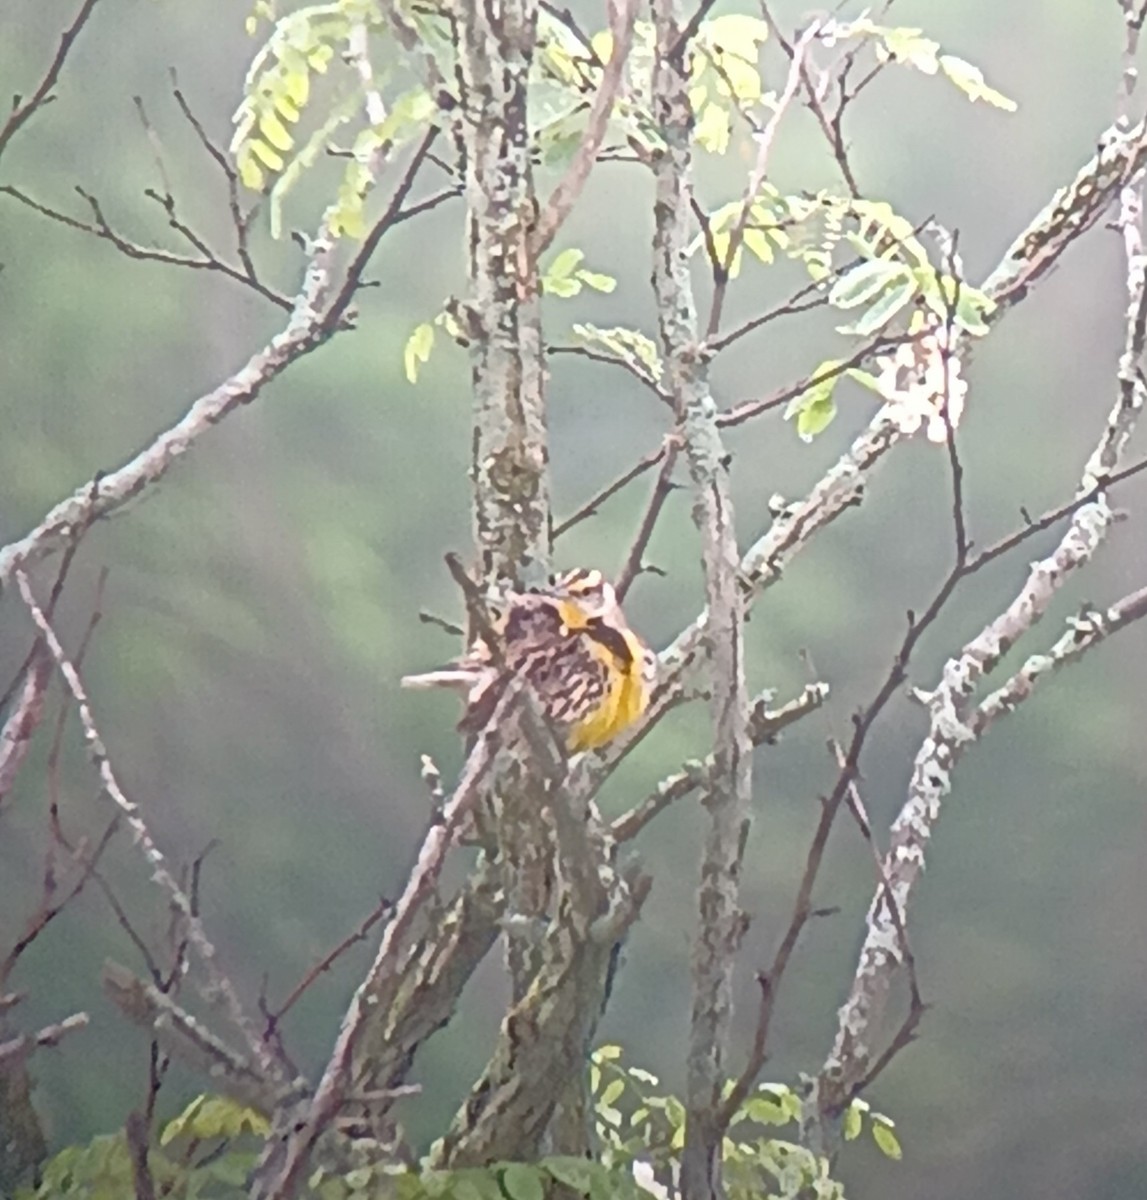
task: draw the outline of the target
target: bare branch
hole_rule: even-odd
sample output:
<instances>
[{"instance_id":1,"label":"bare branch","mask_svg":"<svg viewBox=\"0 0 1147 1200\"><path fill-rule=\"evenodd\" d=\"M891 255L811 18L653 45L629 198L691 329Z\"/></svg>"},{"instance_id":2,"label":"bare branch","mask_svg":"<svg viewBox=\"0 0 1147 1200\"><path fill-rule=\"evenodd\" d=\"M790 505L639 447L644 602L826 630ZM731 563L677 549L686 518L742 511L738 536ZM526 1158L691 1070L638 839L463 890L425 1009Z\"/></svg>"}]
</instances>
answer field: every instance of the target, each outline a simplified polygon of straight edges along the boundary
<instances>
[{"instance_id":1,"label":"bare branch","mask_svg":"<svg viewBox=\"0 0 1147 1200\"><path fill-rule=\"evenodd\" d=\"M332 258L336 241L334 230L339 205L330 205L311 244L302 287L295 300L285 327L228 379L192 404L183 417L121 468L99 476L53 508L37 526L23 538L0 549L0 587L10 581L18 568L30 565L66 545L79 522L104 518L159 480L206 433L242 405L252 402L261 390L292 363L319 346L344 327L344 318L370 256L391 221L391 226L414 181L412 171L408 169L382 219L375 225L343 276L341 285L333 298ZM380 149L367 164L373 178L380 169L385 156ZM410 165L423 161L427 147L425 140Z\"/></svg>"},{"instance_id":2,"label":"bare branch","mask_svg":"<svg viewBox=\"0 0 1147 1200\"><path fill-rule=\"evenodd\" d=\"M157 1193L149 1162L150 1132L148 1119L141 1113L133 1111L128 1114L125 1122L124 1131L132 1168L132 1177L135 1200L156 1200Z\"/></svg>"},{"instance_id":3,"label":"bare branch","mask_svg":"<svg viewBox=\"0 0 1147 1200\"><path fill-rule=\"evenodd\" d=\"M301 1083L273 1082L249 1059L230 1047L156 985L141 979L119 964L109 962L104 965L102 981L105 994L127 1020L148 1032L170 1056L212 1081L214 1088L269 1116L288 1099L299 1094Z\"/></svg>"},{"instance_id":4,"label":"bare branch","mask_svg":"<svg viewBox=\"0 0 1147 1200\"><path fill-rule=\"evenodd\" d=\"M711 672L711 715L714 750L705 803L710 819L702 857L698 923L692 960L692 1011L687 1062L685 1144L680 1165L683 1200L715 1200L722 1196L719 1110L732 1008L732 981L735 955L743 934L744 918L738 904L738 886L752 791L752 760L743 651L744 593L739 582L739 555L728 478L728 460L722 445L704 357L699 353L696 306L686 258L691 225L692 117L687 63L675 52L679 38L676 0L653 0L656 53L653 83L653 115L666 145L653 161L656 187L653 282L668 383L672 391L694 493L693 517L700 535L707 605L704 639Z\"/></svg>"},{"instance_id":5,"label":"bare branch","mask_svg":"<svg viewBox=\"0 0 1147 1200\"><path fill-rule=\"evenodd\" d=\"M658 449L648 454L635 465L595 495L566 520L554 526L550 538L554 541L578 523L596 514L604 503L653 467L664 461L669 452L673 440L670 434Z\"/></svg>"},{"instance_id":6,"label":"bare branch","mask_svg":"<svg viewBox=\"0 0 1147 1200\"><path fill-rule=\"evenodd\" d=\"M784 88L767 123L756 139L758 144L756 160L745 189L739 214L730 232L724 259L716 269L716 277L705 336L707 340L714 339L719 331L732 268L742 245L751 210L767 178L769 158L777 130L798 89L806 49L819 32L820 23L813 20L803 32L792 49L790 67Z\"/></svg>"},{"instance_id":7,"label":"bare branch","mask_svg":"<svg viewBox=\"0 0 1147 1200\"><path fill-rule=\"evenodd\" d=\"M30 98L26 102L17 96L13 108L0 131L0 155L1 157L9 141L36 112L54 99L51 93L58 80L67 58L77 37L87 22L98 0L84 0L71 24L62 34L55 54L44 76Z\"/></svg>"},{"instance_id":8,"label":"bare branch","mask_svg":"<svg viewBox=\"0 0 1147 1200\"><path fill-rule=\"evenodd\" d=\"M311 967L293 988L287 997L273 1012L268 1014L268 1027L264 1036L269 1037L283 1018L321 974L328 972L338 959L353 946L365 940L369 932L386 914L391 906L389 901L382 899L371 913L348 935Z\"/></svg>"},{"instance_id":9,"label":"bare branch","mask_svg":"<svg viewBox=\"0 0 1147 1200\"><path fill-rule=\"evenodd\" d=\"M613 821L610 832L613 838L619 844L633 839L657 816L673 803L707 786L714 764L713 756L702 760L698 759L685 763L679 771L663 779L645 799ZM751 742L756 746L773 743L784 729L822 706L829 695L828 684L816 683L806 686L800 695L776 710L768 707L770 697L766 694L753 702L749 717Z\"/></svg>"},{"instance_id":10,"label":"bare branch","mask_svg":"<svg viewBox=\"0 0 1147 1200\"><path fill-rule=\"evenodd\" d=\"M604 140L615 99L619 91L632 44L633 31L640 0L609 0L611 45L610 58L602 69L601 80L591 106L585 133L565 173L541 211L533 235L531 247L535 262L545 251L562 225L569 216L591 173Z\"/></svg>"},{"instance_id":11,"label":"bare branch","mask_svg":"<svg viewBox=\"0 0 1147 1200\"><path fill-rule=\"evenodd\" d=\"M0 1074L16 1069L37 1049L55 1047L69 1034L85 1028L90 1021L87 1012L78 1012L58 1023L44 1027L34 1033L19 1036L0 1043Z\"/></svg>"},{"instance_id":12,"label":"bare branch","mask_svg":"<svg viewBox=\"0 0 1147 1200\"><path fill-rule=\"evenodd\" d=\"M23 682L19 696L0 729L0 812L30 749L33 736L43 716L45 694L52 672L50 659L45 654L35 654L23 674Z\"/></svg>"},{"instance_id":13,"label":"bare branch","mask_svg":"<svg viewBox=\"0 0 1147 1200\"><path fill-rule=\"evenodd\" d=\"M236 236L236 252L244 272L249 279L255 279L256 271L249 250L249 226L257 205L244 213L240 198L240 180L227 155L210 138L181 90L176 72L172 68L171 77L173 96L181 112L207 153L222 173L227 183L229 209Z\"/></svg>"},{"instance_id":14,"label":"bare branch","mask_svg":"<svg viewBox=\"0 0 1147 1200\"><path fill-rule=\"evenodd\" d=\"M204 967L209 980L208 999L220 1004L232 1022L243 1034L261 1069L273 1080L277 1074L277 1067L268 1055L255 1027L245 1012L232 983L218 966L216 949L209 939L189 897L173 875L139 808L124 792L112 768L108 752L94 720L91 705L79 675L36 599L24 570L17 568L16 580L20 593L64 680L76 703L88 750L100 776L104 789L120 811L147 861L152 878L168 895L186 922L189 937Z\"/></svg>"},{"instance_id":15,"label":"bare branch","mask_svg":"<svg viewBox=\"0 0 1147 1200\"><path fill-rule=\"evenodd\" d=\"M427 833L416 862L398 899L388 914L380 945L369 971L356 990L342 1022L335 1044L316 1092L303 1111L290 1115L288 1129L273 1133L261 1163L253 1196L260 1200L290 1196L318 1138L342 1104L347 1093L355 1045L368 1020L371 1008L379 1006L383 987L396 983L404 949L414 922L432 895L447 856L463 823L477 801L487 775L493 765L498 739L512 708L521 698L521 683L513 680L504 692L469 755L455 791Z\"/></svg>"},{"instance_id":16,"label":"bare branch","mask_svg":"<svg viewBox=\"0 0 1147 1200\"><path fill-rule=\"evenodd\" d=\"M668 448L644 514L622 568L615 581L615 588L618 601L623 601L634 581L644 569L644 555L651 539L664 504L674 487L672 476L676 463L680 442L672 435L668 441Z\"/></svg>"}]
</instances>

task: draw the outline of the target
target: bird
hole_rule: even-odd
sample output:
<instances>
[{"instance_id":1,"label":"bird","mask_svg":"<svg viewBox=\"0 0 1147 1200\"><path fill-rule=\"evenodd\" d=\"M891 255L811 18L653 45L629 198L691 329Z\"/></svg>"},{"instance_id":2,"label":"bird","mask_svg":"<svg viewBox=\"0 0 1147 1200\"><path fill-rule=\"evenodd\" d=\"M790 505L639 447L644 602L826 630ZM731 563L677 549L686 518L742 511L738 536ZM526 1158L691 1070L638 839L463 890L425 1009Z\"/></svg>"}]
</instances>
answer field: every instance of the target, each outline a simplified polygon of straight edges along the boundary
<instances>
[{"instance_id":1,"label":"bird","mask_svg":"<svg viewBox=\"0 0 1147 1200\"><path fill-rule=\"evenodd\" d=\"M545 715L559 733L569 754L602 747L636 722L647 708L656 674L656 656L628 624L613 586L598 569L576 568L552 577L545 587L509 593L491 627L497 649L479 637L461 658L435 671L402 677L404 688L454 687L466 692L466 712L458 728L472 733L482 728L488 720L507 680L520 677L529 684Z\"/></svg>"}]
</instances>

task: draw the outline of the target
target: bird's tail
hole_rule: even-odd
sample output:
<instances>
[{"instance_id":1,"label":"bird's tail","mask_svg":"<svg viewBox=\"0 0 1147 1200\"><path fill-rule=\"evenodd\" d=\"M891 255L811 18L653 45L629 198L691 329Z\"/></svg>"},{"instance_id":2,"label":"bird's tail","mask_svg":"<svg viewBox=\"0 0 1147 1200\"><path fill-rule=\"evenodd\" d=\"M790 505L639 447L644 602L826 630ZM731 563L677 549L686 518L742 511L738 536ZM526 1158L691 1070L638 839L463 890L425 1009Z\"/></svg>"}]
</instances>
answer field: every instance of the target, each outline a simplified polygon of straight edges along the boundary
<instances>
[{"instance_id":1,"label":"bird's tail","mask_svg":"<svg viewBox=\"0 0 1147 1200\"><path fill-rule=\"evenodd\" d=\"M464 689L472 688L479 678L475 671L462 668L445 668L429 672L404 676L401 680L401 685L408 688L425 689L439 687L450 687Z\"/></svg>"}]
</instances>

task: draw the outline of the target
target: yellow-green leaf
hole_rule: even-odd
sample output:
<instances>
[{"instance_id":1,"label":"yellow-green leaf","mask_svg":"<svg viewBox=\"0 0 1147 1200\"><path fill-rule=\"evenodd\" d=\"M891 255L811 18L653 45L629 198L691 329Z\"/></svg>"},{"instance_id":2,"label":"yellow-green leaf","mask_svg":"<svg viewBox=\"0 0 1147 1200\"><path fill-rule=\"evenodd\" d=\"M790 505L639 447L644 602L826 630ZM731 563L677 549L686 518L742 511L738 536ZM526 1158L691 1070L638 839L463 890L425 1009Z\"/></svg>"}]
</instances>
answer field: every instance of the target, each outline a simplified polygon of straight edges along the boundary
<instances>
[{"instance_id":1,"label":"yellow-green leaf","mask_svg":"<svg viewBox=\"0 0 1147 1200\"><path fill-rule=\"evenodd\" d=\"M576 272L576 278L586 285L601 293L610 293L615 290L617 282L614 277L601 273L582 269Z\"/></svg>"},{"instance_id":2,"label":"yellow-green leaf","mask_svg":"<svg viewBox=\"0 0 1147 1200\"><path fill-rule=\"evenodd\" d=\"M260 131L268 142L277 150L286 152L292 149L294 144L293 138L285 126L273 110L268 109L260 113L258 124Z\"/></svg>"},{"instance_id":3,"label":"yellow-green leaf","mask_svg":"<svg viewBox=\"0 0 1147 1200\"><path fill-rule=\"evenodd\" d=\"M744 230L744 243L747 249L755 255L762 263L769 264L774 261L774 253L768 238L763 230L749 227Z\"/></svg>"},{"instance_id":4,"label":"yellow-green leaf","mask_svg":"<svg viewBox=\"0 0 1147 1200\"><path fill-rule=\"evenodd\" d=\"M300 120L301 112L293 100L285 91L274 96L275 109L283 119L292 123L296 123Z\"/></svg>"},{"instance_id":5,"label":"yellow-green leaf","mask_svg":"<svg viewBox=\"0 0 1147 1200\"><path fill-rule=\"evenodd\" d=\"M1017 103L997 90L987 85L980 69L960 58L950 55L942 55L938 60L939 66L947 77L973 102L981 100L1005 111L1014 112L1017 108Z\"/></svg>"},{"instance_id":6,"label":"yellow-green leaf","mask_svg":"<svg viewBox=\"0 0 1147 1200\"><path fill-rule=\"evenodd\" d=\"M253 191L263 191L265 184L264 172L254 158L248 146L243 148L238 157L236 165L239 176L244 186Z\"/></svg>"},{"instance_id":7,"label":"yellow-green leaf","mask_svg":"<svg viewBox=\"0 0 1147 1200\"><path fill-rule=\"evenodd\" d=\"M715 154L724 154L728 148L731 128L730 114L716 103L709 103L702 110L694 126L694 136L697 143L705 149Z\"/></svg>"},{"instance_id":8,"label":"yellow-green leaf","mask_svg":"<svg viewBox=\"0 0 1147 1200\"><path fill-rule=\"evenodd\" d=\"M852 268L836 280L829 292L828 299L833 306L847 310L861 305L869 301L890 284L903 278L906 270L902 265L882 259L870 259Z\"/></svg>"},{"instance_id":9,"label":"yellow-green leaf","mask_svg":"<svg viewBox=\"0 0 1147 1200\"><path fill-rule=\"evenodd\" d=\"M274 172L281 172L284 166L284 159L273 149L264 142L258 139L252 139L248 144L251 151L267 168Z\"/></svg>"},{"instance_id":10,"label":"yellow-green leaf","mask_svg":"<svg viewBox=\"0 0 1147 1200\"><path fill-rule=\"evenodd\" d=\"M899 1161L902 1157L903 1152L898 1139L890 1126L874 1118L871 1125L871 1131L873 1139L879 1149L889 1158Z\"/></svg>"},{"instance_id":11,"label":"yellow-green leaf","mask_svg":"<svg viewBox=\"0 0 1147 1200\"><path fill-rule=\"evenodd\" d=\"M569 298L580 293L582 285L576 278L563 278L543 277L542 282L543 293L560 298Z\"/></svg>"},{"instance_id":12,"label":"yellow-green leaf","mask_svg":"<svg viewBox=\"0 0 1147 1200\"><path fill-rule=\"evenodd\" d=\"M507 1165L502 1175L502 1185L510 1200L544 1200L545 1194L541 1172L535 1167L522 1163L512 1163Z\"/></svg>"},{"instance_id":13,"label":"yellow-green leaf","mask_svg":"<svg viewBox=\"0 0 1147 1200\"><path fill-rule=\"evenodd\" d=\"M404 368L407 379L412 384L416 383L421 365L428 361L434 343L435 331L432 323L423 323L416 327L408 339L404 348Z\"/></svg>"},{"instance_id":14,"label":"yellow-green leaf","mask_svg":"<svg viewBox=\"0 0 1147 1200\"><path fill-rule=\"evenodd\" d=\"M760 18L744 14L728 14L708 21L704 27L704 34L707 41L739 54L746 59L755 58L758 46L767 39L769 31L768 23Z\"/></svg>"},{"instance_id":15,"label":"yellow-green leaf","mask_svg":"<svg viewBox=\"0 0 1147 1200\"><path fill-rule=\"evenodd\" d=\"M309 73L304 69L290 71L286 73L283 81L286 94L295 105L300 109L305 106L309 97L310 86Z\"/></svg>"},{"instance_id":16,"label":"yellow-green leaf","mask_svg":"<svg viewBox=\"0 0 1147 1200\"><path fill-rule=\"evenodd\" d=\"M546 272L547 277L551 279L560 279L569 277L577 268L584 258L584 252L579 249L571 247L560 252L555 258Z\"/></svg>"}]
</instances>

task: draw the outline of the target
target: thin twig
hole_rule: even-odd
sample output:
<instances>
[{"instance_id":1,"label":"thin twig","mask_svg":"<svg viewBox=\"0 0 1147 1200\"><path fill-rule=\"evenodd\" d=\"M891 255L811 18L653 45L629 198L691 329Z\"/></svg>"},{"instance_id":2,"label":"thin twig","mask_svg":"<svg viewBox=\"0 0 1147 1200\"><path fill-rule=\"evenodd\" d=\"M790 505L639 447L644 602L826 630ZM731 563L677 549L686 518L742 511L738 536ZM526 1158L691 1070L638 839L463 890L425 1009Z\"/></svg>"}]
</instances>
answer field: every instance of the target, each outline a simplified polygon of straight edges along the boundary
<instances>
[{"instance_id":1,"label":"thin twig","mask_svg":"<svg viewBox=\"0 0 1147 1200\"><path fill-rule=\"evenodd\" d=\"M672 477L680 447L679 439L670 434L667 450L636 535L615 582L615 589L618 602L623 601L633 583L645 568L643 559L665 502L675 487Z\"/></svg>"},{"instance_id":2,"label":"thin twig","mask_svg":"<svg viewBox=\"0 0 1147 1200\"><path fill-rule=\"evenodd\" d=\"M383 986L396 975L409 931L434 891L444 863L462 825L479 798L509 714L521 697L520 680L509 683L471 750L454 793L442 809L441 819L430 827L402 892L389 911L375 960L351 1000L317 1090L304 1110L292 1117L286 1142L270 1144L259 1170L254 1195L266 1200L289 1197L306 1166L313 1144L346 1099L354 1048Z\"/></svg>"},{"instance_id":3,"label":"thin twig","mask_svg":"<svg viewBox=\"0 0 1147 1200\"><path fill-rule=\"evenodd\" d=\"M37 1049L57 1046L69 1034L85 1028L90 1021L87 1012L78 1012L58 1023L44 1027L32 1034L24 1034L0 1043L0 1076L6 1071L10 1071L25 1061L27 1057Z\"/></svg>"},{"instance_id":4,"label":"thin twig","mask_svg":"<svg viewBox=\"0 0 1147 1200\"><path fill-rule=\"evenodd\" d=\"M258 1063L271 1080L278 1076L277 1066L267 1053L252 1022L245 1012L232 983L219 967L217 951L208 937L189 897L173 875L137 804L128 798L115 775L105 744L95 722L90 701L78 672L36 599L27 576L21 568L16 570L16 581L21 595L76 703L89 753L96 767L105 790L132 831L133 839L147 860L153 880L164 890L186 920L188 935L210 979L209 994L220 1002L232 1022L243 1034Z\"/></svg>"},{"instance_id":5,"label":"thin twig","mask_svg":"<svg viewBox=\"0 0 1147 1200\"><path fill-rule=\"evenodd\" d=\"M268 1014L270 1031L279 1023L321 974L328 972L341 956L358 943L364 941L372 928L385 916L392 906L384 897L352 932L345 937L310 968L294 987L285 999L272 1013Z\"/></svg>"},{"instance_id":6,"label":"thin twig","mask_svg":"<svg viewBox=\"0 0 1147 1200\"><path fill-rule=\"evenodd\" d=\"M619 91L630 52L639 0L609 0L611 45L610 58L601 71L601 80L593 100L582 139L565 173L541 211L532 237L531 248L535 263L539 259L571 212L591 173L604 140L615 99Z\"/></svg>"},{"instance_id":7,"label":"thin twig","mask_svg":"<svg viewBox=\"0 0 1147 1200\"><path fill-rule=\"evenodd\" d=\"M660 447L646 456L599 492L568 518L554 526L551 535L551 541L555 541L575 525L596 514L604 503L646 472L664 460L669 451L670 440L668 436Z\"/></svg>"},{"instance_id":8,"label":"thin twig","mask_svg":"<svg viewBox=\"0 0 1147 1200\"><path fill-rule=\"evenodd\" d=\"M742 245L751 210L767 177L769 158L777 130L799 86L801 68L807 48L819 31L820 23L814 20L803 32L792 49L790 67L784 88L766 125L757 138L758 143L756 160L744 192L738 216L730 232L725 254L717 272L705 334L706 340L715 338L719 330L732 269Z\"/></svg>"},{"instance_id":9,"label":"thin twig","mask_svg":"<svg viewBox=\"0 0 1147 1200\"><path fill-rule=\"evenodd\" d=\"M71 24L62 33L56 52L37 88L25 103L17 95L12 110L0 131L0 155L2 155L9 141L38 110L51 102L53 98L51 93L57 82L74 42L88 20L98 0L84 0Z\"/></svg>"},{"instance_id":10,"label":"thin twig","mask_svg":"<svg viewBox=\"0 0 1147 1200\"><path fill-rule=\"evenodd\" d=\"M173 96L181 112L205 150L224 176L227 185L229 210L236 235L236 252L246 276L253 281L256 277L256 272L249 248L249 226L258 205L244 213L241 205L240 180L227 155L212 141L181 90L177 74L173 67L170 73Z\"/></svg>"}]
</instances>

